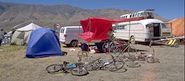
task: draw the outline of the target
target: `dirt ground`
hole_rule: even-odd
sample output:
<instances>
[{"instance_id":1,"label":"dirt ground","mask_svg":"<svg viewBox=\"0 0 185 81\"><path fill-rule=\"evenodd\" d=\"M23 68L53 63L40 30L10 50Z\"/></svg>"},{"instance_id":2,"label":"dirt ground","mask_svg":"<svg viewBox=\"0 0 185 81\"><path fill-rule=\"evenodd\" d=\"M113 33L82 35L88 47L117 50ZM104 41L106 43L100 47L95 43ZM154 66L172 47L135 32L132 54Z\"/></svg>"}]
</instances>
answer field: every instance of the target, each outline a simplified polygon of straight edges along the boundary
<instances>
[{"instance_id":1,"label":"dirt ground","mask_svg":"<svg viewBox=\"0 0 185 81\"><path fill-rule=\"evenodd\" d=\"M176 48L169 47L163 46L153 46L154 50L155 48L156 57L160 59L160 63L156 63L152 64L144 62L141 62L141 67L137 68L126 68L129 70L123 73L117 73L106 71L91 71L88 75L84 76L74 76L70 74L58 73L60 74L48 74L45 69L48 65L56 63L61 63L64 61L77 62L77 51L80 48L75 48L76 50L74 51L69 51L70 48L62 47L62 50L67 51L69 55L63 56L57 56L42 58L37 58L33 59L25 58L25 47L11 46L1 46L0 49L0 81L184 81L184 47L182 44L180 47ZM150 47L143 45L136 45L135 47L139 49L139 50L143 50L148 51ZM109 57L109 54L103 54L105 53L97 54L99 53L95 54L91 54L91 55L101 57L105 57L103 58Z\"/></svg>"}]
</instances>

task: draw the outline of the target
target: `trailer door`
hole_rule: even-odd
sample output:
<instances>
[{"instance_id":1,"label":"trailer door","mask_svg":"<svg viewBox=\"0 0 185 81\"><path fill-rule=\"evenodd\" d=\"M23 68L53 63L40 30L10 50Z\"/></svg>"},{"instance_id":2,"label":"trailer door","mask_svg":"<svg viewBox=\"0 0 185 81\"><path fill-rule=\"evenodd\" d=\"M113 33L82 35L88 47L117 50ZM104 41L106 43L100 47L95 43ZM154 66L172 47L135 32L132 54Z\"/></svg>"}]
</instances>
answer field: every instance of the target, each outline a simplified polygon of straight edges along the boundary
<instances>
[{"instance_id":1,"label":"trailer door","mask_svg":"<svg viewBox=\"0 0 185 81\"><path fill-rule=\"evenodd\" d=\"M160 27L160 23L154 23L153 26L153 33L154 37L160 37L161 32Z\"/></svg>"}]
</instances>

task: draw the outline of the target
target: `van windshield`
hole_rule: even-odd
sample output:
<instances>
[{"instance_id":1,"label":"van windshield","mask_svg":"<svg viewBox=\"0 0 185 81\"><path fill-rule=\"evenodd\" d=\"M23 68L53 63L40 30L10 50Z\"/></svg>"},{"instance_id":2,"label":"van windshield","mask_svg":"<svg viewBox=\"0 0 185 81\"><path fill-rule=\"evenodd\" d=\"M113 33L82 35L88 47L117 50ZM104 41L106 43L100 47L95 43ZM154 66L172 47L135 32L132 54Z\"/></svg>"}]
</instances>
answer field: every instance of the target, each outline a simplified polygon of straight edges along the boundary
<instances>
[{"instance_id":1,"label":"van windshield","mask_svg":"<svg viewBox=\"0 0 185 81\"><path fill-rule=\"evenodd\" d=\"M67 28L66 34L67 33L82 33L82 29L80 28Z\"/></svg>"}]
</instances>

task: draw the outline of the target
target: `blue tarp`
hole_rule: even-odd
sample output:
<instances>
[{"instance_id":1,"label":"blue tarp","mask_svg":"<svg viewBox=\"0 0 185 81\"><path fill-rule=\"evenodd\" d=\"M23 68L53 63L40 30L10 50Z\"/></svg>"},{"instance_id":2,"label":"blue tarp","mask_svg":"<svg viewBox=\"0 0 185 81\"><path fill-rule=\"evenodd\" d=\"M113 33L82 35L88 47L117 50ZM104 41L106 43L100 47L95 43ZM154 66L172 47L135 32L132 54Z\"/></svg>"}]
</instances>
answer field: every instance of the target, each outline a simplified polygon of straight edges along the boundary
<instances>
[{"instance_id":1,"label":"blue tarp","mask_svg":"<svg viewBox=\"0 0 185 81\"><path fill-rule=\"evenodd\" d=\"M57 36L56 35L54 31L48 28L40 28L38 29L37 29L33 31L32 32L30 36L30 38L27 45L26 56L27 57L29 58L42 57L57 55L63 55L60 47L60 43Z\"/></svg>"}]
</instances>

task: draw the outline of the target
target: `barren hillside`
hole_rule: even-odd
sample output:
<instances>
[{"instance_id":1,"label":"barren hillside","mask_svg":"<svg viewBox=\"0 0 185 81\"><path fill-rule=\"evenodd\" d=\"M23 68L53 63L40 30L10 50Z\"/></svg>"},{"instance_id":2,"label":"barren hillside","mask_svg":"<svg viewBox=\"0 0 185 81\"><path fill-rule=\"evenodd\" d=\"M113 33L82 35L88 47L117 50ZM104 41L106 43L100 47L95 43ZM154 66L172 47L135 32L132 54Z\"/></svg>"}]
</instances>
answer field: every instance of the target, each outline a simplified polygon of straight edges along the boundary
<instances>
[{"instance_id":1,"label":"barren hillside","mask_svg":"<svg viewBox=\"0 0 185 81\"><path fill-rule=\"evenodd\" d=\"M79 21L82 19L93 16L100 16L110 18L119 18L120 15L126 14L134 11L132 10L128 10L110 9L84 9L68 5L38 5L22 4L8 3L0 2L0 27L2 27L8 30L9 29L18 24L32 20L35 23L42 26L47 26L51 27L54 25L52 24L58 23L64 25L79 25ZM157 15L155 17L161 20L165 20L165 19Z\"/></svg>"}]
</instances>

